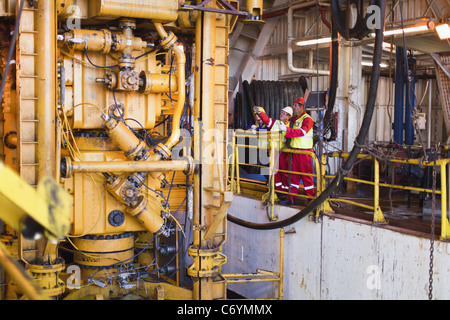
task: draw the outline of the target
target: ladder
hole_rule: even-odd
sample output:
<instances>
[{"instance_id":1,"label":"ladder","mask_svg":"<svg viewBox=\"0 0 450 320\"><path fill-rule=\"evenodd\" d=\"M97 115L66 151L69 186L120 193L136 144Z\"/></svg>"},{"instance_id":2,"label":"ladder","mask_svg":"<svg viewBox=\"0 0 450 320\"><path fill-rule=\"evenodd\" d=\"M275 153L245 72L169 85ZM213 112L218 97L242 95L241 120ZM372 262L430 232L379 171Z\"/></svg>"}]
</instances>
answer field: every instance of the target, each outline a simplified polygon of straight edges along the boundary
<instances>
[{"instance_id":1,"label":"ladder","mask_svg":"<svg viewBox=\"0 0 450 320\"><path fill-rule=\"evenodd\" d=\"M32 186L36 187L38 182L37 137L37 129L38 121L36 112L37 112L36 82L37 78L35 69L38 62L38 57L35 51L35 45L37 34L35 27L35 16L38 14L36 9L29 7L28 1L26 1L23 8L16 47L16 92L17 96L16 103L17 153L18 151L18 171L21 178ZM35 261L38 253L35 241L26 240L22 235L19 239L19 256L24 260L28 262Z\"/></svg>"},{"instance_id":2,"label":"ladder","mask_svg":"<svg viewBox=\"0 0 450 320\"><path fill-rule=\"evenodd\" d=\"M28 3L24 4L17 43L16 62L17 111L18 161L19 176L32 186L37 186L38 167L37 154L37 135L36 135L38 120L36 117L36 104L37 100L35 88L35 84L37 77L35 70L38 56L35 52L35 43L37 32L35 29L35 21L36 9L30 8Z\"/></svg>"},{"instance_id":3,"label":"ladder","mask_svg":"<svg viewBox=\"0 0 450 320\"><path fill-rule=\"evenodd\" d=\"M215 14L204 12L203 38L204 44L202 48L201 61L203 77L199 83L202 87L200 98L203 104L202 115L205 127L197 131L199 142L196 151L202 160L200 177L201 183L197 180L196 185L200 188L199 207L200 225L194 225L194 245L189 248L188 252L195 262L188 269L188 274L199 280L194 288L195 295L202 299L226 299L226 280L220 273L221 267L226 261L226 257L221 254L221 247L226 239L226 215L232 200L232 192L227 191L227 165L228 93L228 39L230 28L230 18L215 19ZM198 234L200 242L195 242Z\"/></svg>"}]
</instances>

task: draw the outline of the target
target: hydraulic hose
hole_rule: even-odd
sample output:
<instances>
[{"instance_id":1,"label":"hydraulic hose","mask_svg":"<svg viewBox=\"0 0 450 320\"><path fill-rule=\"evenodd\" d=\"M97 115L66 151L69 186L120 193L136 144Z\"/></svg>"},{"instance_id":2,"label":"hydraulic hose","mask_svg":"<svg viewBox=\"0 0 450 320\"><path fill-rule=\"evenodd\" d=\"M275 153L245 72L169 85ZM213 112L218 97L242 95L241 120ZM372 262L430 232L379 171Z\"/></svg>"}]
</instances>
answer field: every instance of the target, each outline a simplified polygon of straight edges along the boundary
<instances>
[{"instance_id":1,"label":"hydraulic hose","mask_svg":"<svg viewBox=\"0 0 450 320\"><path fill-rule=\"evenodd\" d=\"M305 208L289 218L280 221L268 223L256 223L237 218L229 214L227 216L228 221L250 229L267 230L282 228L292 224L307 216L311 213L321 204L326 200L342 181L345 175L351 170L364 142L368 132L374 111L380 73L380 64L381 60L383 36L385 9L385 1L379 1L380 9L381 28L375 30L376 35L375 40L373 59L373 66L364 118L354 146L352 150L336 176L330 183L324 191Z\"/></svg>"},{"instance_id":2,"label":"hydraulic hose","mask_svg":"<svg viewBox=\"0 0 450 320\"><path fill-rule=\"evenodd\" d=\"M19 10L16 17L15 27L12 35L11 42L9 49L8 54L5 65L5 68L3 73L2 80L0 88L0 106L2 105L3 95L6 83L6 81L9 71L11 62L16 46L15 47L18 31L19 33L19 27L22 13L24 5L25 0L22 0L19 7Z\"/></svg>"},{"instance_id":3,"label":"hydraulic hose","mask_svg":"<svg viewBox=\"0 0 450 320\"><path fill-rule=\"evenodd\" d=\"M332 20L332 32L331 55L331 65L330 82L330 86L328 100L328 106L323 119L325 131L331 126L332 136L329 140L334 140L335 134L333 126L330 122L331 118L334 108L336 97L338 77L339 47L338 36L338 32L334 20Z\"/></svg>"}]
</instances>

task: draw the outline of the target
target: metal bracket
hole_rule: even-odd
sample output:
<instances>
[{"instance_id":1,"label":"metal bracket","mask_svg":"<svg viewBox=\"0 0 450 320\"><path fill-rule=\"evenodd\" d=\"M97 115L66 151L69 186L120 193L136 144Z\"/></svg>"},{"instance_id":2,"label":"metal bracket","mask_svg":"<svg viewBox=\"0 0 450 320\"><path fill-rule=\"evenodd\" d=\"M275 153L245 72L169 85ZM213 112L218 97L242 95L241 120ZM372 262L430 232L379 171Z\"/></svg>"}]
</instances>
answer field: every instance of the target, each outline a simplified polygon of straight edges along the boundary
<instances>
[{"instance_id":1,"label":"metal bracket","mask_svg":"<svg viewBox=\"0 0 450 320\"><path fill-rule=\"evenodd\" d=\"M208 249L200 249L196 246L192 246L188 248L188 254L193 258L194 262L187 270L188 275L194 277L212 277L219 274L219 267L226 263L227 257L220 252L218 248Z\"/></svg>"}]
</instances>

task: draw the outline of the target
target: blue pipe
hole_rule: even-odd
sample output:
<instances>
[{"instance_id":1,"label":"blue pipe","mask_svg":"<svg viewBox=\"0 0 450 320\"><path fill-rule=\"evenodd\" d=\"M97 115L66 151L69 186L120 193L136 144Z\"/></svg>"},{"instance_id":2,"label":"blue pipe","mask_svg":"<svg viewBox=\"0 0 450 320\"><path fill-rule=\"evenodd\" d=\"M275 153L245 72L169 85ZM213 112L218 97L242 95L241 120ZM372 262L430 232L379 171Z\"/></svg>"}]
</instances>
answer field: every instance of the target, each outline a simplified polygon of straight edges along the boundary
<instances>
[{"instance_id":1,"label":"blue pipe","mask_svg":"<svg viewBox=\"0 0 450 320\"><path fill-rule=\"evenodd\" d=\"M405 145L414 145L414 127L412 119L413 110L415 107L416 102L415 99L415 89L416 79L415 70L416 60L413 56L408 60L409 72L409 83L410 87L406 88L405 117ZM406 86L409 84L406 82Z\"/></svg>"},{"instance_id":2,"label":"blue pipe","mask_svg":"<svg viewBox=\"0 0 450 320\"><path fill-rule=\"evenodd\" d=\"M405 72L405 48L397 46L396 49L396 60L395 83L395 93L394 116L394 122L393 126L394 130L394 141L398 144L403 144L404 118L404 94Z\"/></svg>"}]
</instances>

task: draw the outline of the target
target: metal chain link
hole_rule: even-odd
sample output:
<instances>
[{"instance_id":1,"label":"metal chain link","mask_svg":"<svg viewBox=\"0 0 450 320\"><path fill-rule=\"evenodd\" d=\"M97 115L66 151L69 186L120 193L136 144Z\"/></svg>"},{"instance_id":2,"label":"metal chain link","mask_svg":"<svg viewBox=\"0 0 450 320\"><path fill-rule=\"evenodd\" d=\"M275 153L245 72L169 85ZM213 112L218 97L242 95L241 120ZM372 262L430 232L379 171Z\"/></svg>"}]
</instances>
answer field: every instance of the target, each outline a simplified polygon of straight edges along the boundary
<instances>
[{"instance_id":1,"label":"metal chain link","mask_svg":"<svg viewBox=\"0 0 450 320\"><path fill-rule=\"evenodd\" d=\"M434 256L434 248L435 226L435 218L436 196L436 167L437 153L439 149L438 135L437 131L439 119L438 111L435 107L434 114L434 139L435 147L431 150L430 154L434 159L433 171L432 173L433 177L432 182L433 182L432 191L432 201L431 220L430 243L430 252L429 275L428 298L432 301L433 295L433 278ZM438 105L439 89L436 89L435 105Z\"/></svg>"},{"instance_id":2,"label":"metal chain link","mask_svg":"<svg viewBox=\"0 0 450 320\"><path fill-rule=\"evenodd\" d=\"M436 158L433 167L433 173L432 171L433 179L432 198L431 219L431 223L430 246L430 254L429 273L429 277L428 296L429 300L432 300L433 296L433 274L434 252L434 247L435 225L435 211L436 189Z\"/></svg>"}]
</instances>

